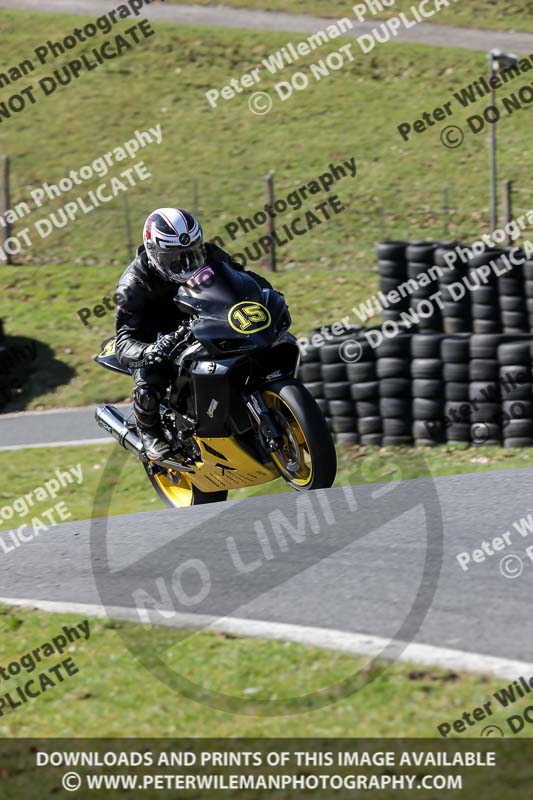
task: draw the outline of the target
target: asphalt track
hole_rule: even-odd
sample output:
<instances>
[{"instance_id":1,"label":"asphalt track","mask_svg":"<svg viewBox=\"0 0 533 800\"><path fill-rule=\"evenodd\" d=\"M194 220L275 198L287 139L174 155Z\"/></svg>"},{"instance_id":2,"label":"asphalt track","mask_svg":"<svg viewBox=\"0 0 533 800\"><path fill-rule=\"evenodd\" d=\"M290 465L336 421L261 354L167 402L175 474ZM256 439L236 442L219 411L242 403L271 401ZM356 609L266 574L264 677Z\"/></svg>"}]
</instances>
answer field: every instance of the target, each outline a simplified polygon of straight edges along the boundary
<instances>
[{"instance_id":1,"label":"asphalt track","mask_svg":"<svg viewBox=\"0 0 533 800\"><path fill-rule=\"evenodd\" d=\"M533 669L533 623L531 609L533 560L525 553L533 538L522 537L512 524L529 513L532 505L533 472L525 469L362 486L319 493L270 496L183 510L163 510L93 521L71 523L55 527L9 553L9 535L0 533L7 547L0 549L0 602L51 602L50 610L85 611L180 627L214 622L223 629L261 636L287 638L370 654L393 638L411 644L406 652L389 652L392 657L484 671L514 677ZM477 548L511 530L511 545L462 571L456 554ZM501 558L516 557L504 567ZM262 528L263 548L257 537ZM439 527L443 523L441 551Z\"/></svg>"},{"instance_id":2,"label":"asphalt track","mask_svg":"<svg viewBox=\"0 0 533 800\"><path fill-rule=\"evenodd\" d=\"M35 447L43 447L85 445L104 443L112 443L114 440L97 426L94 418L95 406L35 412L16 412L0 415L0 451L9 450L17 450ZM127 405L117 404L118 409L125 410Z\"/></svg>"},{"instance_id":3,"label":"asphalt track","mask_svg":"<svg viewBox=\"0 0 533 800\"><path fill-rule=\"evenodd\" d=\"M200 6L183 4L174 5L155 3L143 9L142 16L150 19L189 25L299 33L313 33L324 28L332 22L332 18L322 18L310 15L231 8L222 5ZM511 31L501 32L426 23L419 23L410 29L402 28L395 41L486 51L496 48L524 53L533 52L533 35ZM115 0L0 0L0 7L27 11L81 14L93 17L116 8L120 4ZM372 31L382 21L374 19L360 23L354 18L354 27L347 35L358 36Z\"/></svg>"}]
</instances>

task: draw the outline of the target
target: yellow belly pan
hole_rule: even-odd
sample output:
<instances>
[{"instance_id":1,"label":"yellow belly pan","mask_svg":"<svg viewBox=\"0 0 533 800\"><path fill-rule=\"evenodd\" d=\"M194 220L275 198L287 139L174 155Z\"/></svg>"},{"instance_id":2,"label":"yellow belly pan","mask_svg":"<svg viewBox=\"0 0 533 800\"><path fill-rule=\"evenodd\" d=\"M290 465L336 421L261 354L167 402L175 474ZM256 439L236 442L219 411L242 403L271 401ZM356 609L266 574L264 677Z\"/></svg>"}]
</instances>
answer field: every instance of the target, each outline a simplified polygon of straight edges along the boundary
<instances>
[{"instance_id":1,"label":"yellow belly pan","mask_svg":"<svg viewBox=\"0 0 533 800\"><path fill-rule=\"evenodd\" d=\"M234 489L257 485L271 481L279 477L279 473L274 464L263 464L240 446L233 437L217 438L202 438L194 437L200 449L203 462L195 472L188 473L189 480L200 490L206 492Z\"/></svg>"}]
</instances>

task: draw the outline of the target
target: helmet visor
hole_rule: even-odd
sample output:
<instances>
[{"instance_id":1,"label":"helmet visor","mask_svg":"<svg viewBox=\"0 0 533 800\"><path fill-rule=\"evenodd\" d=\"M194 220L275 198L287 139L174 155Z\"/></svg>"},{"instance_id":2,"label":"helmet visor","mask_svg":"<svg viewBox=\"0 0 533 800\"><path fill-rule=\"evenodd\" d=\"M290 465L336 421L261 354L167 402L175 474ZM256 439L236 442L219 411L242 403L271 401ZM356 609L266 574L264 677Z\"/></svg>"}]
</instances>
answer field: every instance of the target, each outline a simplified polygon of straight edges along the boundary
<instances>
[{"instance_id":1,"label":"helmet visor","mask_svg":"<svg viewBox=\"0 0 533 800\"><path fill-rule=\"evenodd\" d=\"M204 265L205 261L205 248L203 244L199 244L185 250L181 248L174 248L164 249L157 247L150 250L152 257L162 272L169 278L179 278L184 274L197 269Z\"/></svg>"}]
</instances>

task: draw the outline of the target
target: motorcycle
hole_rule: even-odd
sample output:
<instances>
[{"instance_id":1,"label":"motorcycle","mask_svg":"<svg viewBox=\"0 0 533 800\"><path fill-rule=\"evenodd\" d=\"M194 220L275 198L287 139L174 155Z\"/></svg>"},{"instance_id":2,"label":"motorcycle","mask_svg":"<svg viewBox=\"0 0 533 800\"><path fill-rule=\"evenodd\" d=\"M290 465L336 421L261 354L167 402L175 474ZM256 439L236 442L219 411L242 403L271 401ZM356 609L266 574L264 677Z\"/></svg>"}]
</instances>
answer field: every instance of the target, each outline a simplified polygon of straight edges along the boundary
<instances>
[{"instance_id":1,"label":"motorcycle","mask_svg":"<svg viewBox=\"0 0 533 800\"><path fill-rule=\"evenodd\" d=\"M182 507L226 500L229 490L260 485L281 477L296 491L328 488L334 483L337 467L335 447L324 417L314 399L297 377L300 356L297 341L289 331L291 317L283 296L274 290L262 289L252 276L222 264L215 271L206 266L186 276L175 297L178 308L189 316L190 341L173 361L173 378L160 409L162 429L173 450L167 459L153 462L146 457L132 414L125 416L114 406L107 404L98 407L95 414L98 425L112 435L120 445L140 460L155 491L169 507ZM102 342L102 351L94 360L105 368L125 374L130 373L115 356L115 337Z\"/></svg>"}]
</instances>

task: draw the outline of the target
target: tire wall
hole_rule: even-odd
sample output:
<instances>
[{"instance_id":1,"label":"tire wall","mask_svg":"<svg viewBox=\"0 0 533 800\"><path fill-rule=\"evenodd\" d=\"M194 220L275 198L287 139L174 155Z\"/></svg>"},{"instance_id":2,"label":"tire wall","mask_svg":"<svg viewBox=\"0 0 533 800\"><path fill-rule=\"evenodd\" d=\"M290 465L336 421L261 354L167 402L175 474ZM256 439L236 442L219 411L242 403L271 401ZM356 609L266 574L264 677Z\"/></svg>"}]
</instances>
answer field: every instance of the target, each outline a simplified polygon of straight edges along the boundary
<instances>
[{"instance_id":1,"label":"tire wall","mask_svg":"<svg viewBox=\"0 0 533 800\"><path fill-rule=\"evenodd\" d=\"M461 293L456 286L466 277L475 286L475 271L482 265L505 255L505 250L487 252L449 270L443 257L453 243L421 242L387 242L378 246L378 268L381 292L386 295L434 265L442 265L441 272L435 270L435 279L383 310L383 322L396 323L397 335L391 335L391 324L367 330L358 326L339 337L328 336L322 346L305 348L299 375L319 404L337 443L387 446L402 445L435 446L440 444L517 447L533 446L533 261L527 261L523 267L506 270L502 277L491 274L478 288ZM438 291L443 305L408 329L400 314L414 310ZM315 330L307 335L311 342Z\"/></svg>"}]
</instances>

